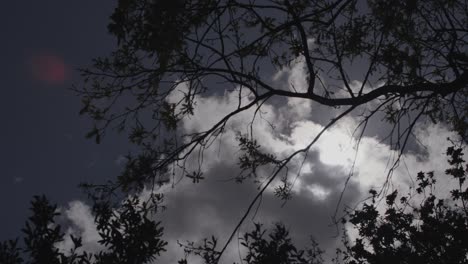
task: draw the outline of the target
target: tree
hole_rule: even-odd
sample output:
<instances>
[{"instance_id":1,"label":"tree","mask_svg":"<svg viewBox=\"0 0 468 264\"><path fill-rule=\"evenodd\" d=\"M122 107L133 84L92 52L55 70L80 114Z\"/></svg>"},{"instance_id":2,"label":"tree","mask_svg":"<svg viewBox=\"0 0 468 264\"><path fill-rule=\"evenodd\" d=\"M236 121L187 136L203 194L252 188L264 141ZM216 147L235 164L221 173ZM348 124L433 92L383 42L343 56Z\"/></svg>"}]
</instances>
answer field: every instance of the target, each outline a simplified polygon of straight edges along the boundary
<instances>
[{"instance_id":1,"label":"tree","mask_svg":"<svg viewBox=\"0 0 468 264\"><path fill-rule=\"evenodd\" d=\"M456 188L452 189L448 198L437 197L435 193L436 181L433 172L420 172L417 176L418 186L413 194L400 196L399 200L397 190L386 196L385 210L380 212L375 190L370 191L372 198L371 202L363 205L361 209L351 213L348 221L358 230L359 234L352 245L345 241L346 250L344 254L345 263L353 264L364 263L468 263L468 187L465 182L468 175L468 165L463 158L463 152L462 148L452 146L447 150L447 154L450 158L448 161L451 166L445 173L456 181Z\"/></svg>"},{"instance_id":2,"label":"tree","mask_svg":"<svg viewBox=\"0 0 468 264\"><path fill-rule=\"evenodd\" d=\"M345 229L342 248L338 248L334 263L353 264L419 263L437 264L442 263L468 263L468 186L466 182L468 175L468 164L463 158L464 154L462 147L452 146L447 149L448 162L450 166L445 173L448 178L443 180L454 180L455 184L448 197L438 197L435 192L437 183L434 172L419 172L417 176L417 188L409 190L408 195L398 195L398 189L383 197L386 203L382 204L376 190L370 189L371 198L369 203L365 203L355 210L351 210L343 219L343 223L350 223L352 227L346 230L355 229L359 232L350 240ZM253 230L244 234L240 239L244 252L243 263L254 264L298 264L302 263L315 264L323 263L323 252L314 240L308 248L301 250L293 243L285 226L278 222L265 239L265 231L260 224L256 224ZM198 256L207 264L217 263L220 253L216 238L212 237L197 245L193 242L183 245L187 256ZM187 258L180 260L181 264L187 263Z\"/></svg>"},{"instance_id":3,"label":"tree","mask_svg":"<svg viewBox=\"0 0 468 264\"><path fill-rule=\"evenodd\" d=\"M468 61L466 36L467 8L465 1L357 1L349 0L327 1L323 0L311 1L171 1L121 0L111 17L108 31L118 39L118 47L110 56L95 59L93 68L81 70L85 82L82 88L75 87L82 97L84 106L80 113L89 115L95 122L95 127L86 135L99 141L110 127L127 132L131 142L141 146L141 155L130 157L126 169L116 182L126 190L138 189L151 180L166 180L162 176L169 166L181 163L198 149L202 151L212 140L220 135L231 118L251 108L256 109L254 119L264 104L277 98L298 98L335 108L345 108L324 127L329 128L341 118L354 113L360 114L363 128L376 113L382 113L395 126L393 131L397 136L396 148L404 149L417 121L423 118L446 122L466 140ZM198 95L219 93L234 88L240 93L238 107L226 115L207 130L185 135L177 126L182 119L193 114ZM280 158L262 153L261 147L255 144L255 131L239 137L241 146L250 158L241 160L241 166L255 170L259 165L274 164L281 171L292 157L307 152L320 135L302 149L285 158ZM298 60L304 60L308 87L279 87L269 79L275 70L289 67ZM175 103L169 101L168 96L182 84L188 85L181 100ZM355 72L356 63L363 70ZM361 81L359 85L352 84L353 80ZM403 120L409 121L409 125L403 125Z\"/></svg>"},{"instance_id":4,"label":"tree","mask_svg":"<svg viewBox=\"0 0 468 264\"><path fill-rule=\"evenodd\" d=\"M358 232L357 237L350 240L345 232L343 236L343 246L338 251L333 263L353 264L396 263L448 263L468 263L468 186L466 182L468 175L468 164L463 158L463 149L454 145L447 149L449 167L444 174L456 183L447 198L440 198L435 193L437 183L433 172L419 172L417 176L417 187L406 195L398 197L398 189L385 196L385 204L380 203L376 190L370 190L371 198L370 203L364 203L359 209L350 211L347 217L343 218L343 223L349 222ZM82 245L81 238L70 236L75 246L67 254L60 252L56 246L64 237L60 226L54 220L59 214L56 206L52 206L44 196L34 196L31 209L33 214L26 223L24 243L24 249L18 246L18 241L11 240L0 243L0 263L13 264L24 263L24 257L28 257L28 263L146 263L162 253L167 243L161 239L163 230L158 223L147 218L147 208L136 198L127 199L118 210L111 210L108 203L102 201L94 206L97 228L102 239L100 243L108 249L97 253L87 253L79 250ZM284 224L278 223L268 232L259 224L255 224L254 229L242 235L240 241L245 253L242 258L242 263L253 264L320 264L324 262L322 257L324 252L312 238L311 244L304 249L298 249L290 237ZM190 242L181 245L185 250L186 256L178 263L187 264L190 256L198 257L206 264L218 263L221 253L216 237L197 243Z\"/></svg>"},{"instance_id":5,"label":"tree","mask_svg":"<svg viewBox=\"0 0 468 264\"><path fill-rule=\"evenodd\" d=\"M98 232L101 238L99 242L106 249L98 252L87 252L82 250L82 238L69 235L74 245L70 252L60 252L56 245L63 241L65 236L55 218L60 215L56 205L51 205L45 196L35 196L31 203L32 216L26 222L25 228L21 230L25 234L23 246L19 246L18 239L0 242L0 263L9 264L29 263L34 264L74 264L139 263L148 263L165 251L166 242L162 239L163 229L158 222L148 216L149 210L147 202L141 202L136 196L125 200L118 209L111 207L110 203L105 201L96 201L93 210Z\"/></svg>"},{"instance_id":6,"label":"tree","mask_svg":"<svg viewBox=\"0 0 468 264\"><path fill-rule=\"evenodd\" d=\"M178 167L196 183L202 179L203 171L187 171L184 166L187 159L201 152L225 131L226 124L234 117L250 109L255 109L252 119L256 119L267 103L286 98L297 98L330 107L339 111L310 142L285 157L266 152L255 140L255 132L251 127L249 133L238 135L240 151L239 165L247 175L239 175L239 180L255 176L258 167L269 166L274 168L241 219L241 224L255 203L294 157L305 156L324 131L346 116L354 115L360 118L358 137L362 136L368 123L373 116L382 115L394 126L390 134L395 148L404 151L414 127L424 120L447 123L466 143L468 112L466 104L468 94L467 15L467 2L454 0L438 1L328 0L217 1L213 0L121 0L111 17L108 29L117 39L117 48L110 56L95 59L93 67L81 71L85 81L84 86L76 88L83 100L82 114L88 114L95 122L95 127L87 134L98 142L110 128L127 132L130 141L141 147L141 153L129 157L126 168L115 182L114 188L130 192L141 190L145 184L166 183L169 168ZM239 93L238 106L205 130L187 133L178 128L180 121L193 115L198 96L223 92L231 88ZM290 67L299 61L303 61L307 79L307 87L294 87L273 82L270 77L275 71ZM286 200L289 196L291 181L285 178L277 194ZM168 98L182 86L186 86L182 99L172 103ZM231 234L230 242L240 225L239 224Z\"/></svg>"}]
</instances>

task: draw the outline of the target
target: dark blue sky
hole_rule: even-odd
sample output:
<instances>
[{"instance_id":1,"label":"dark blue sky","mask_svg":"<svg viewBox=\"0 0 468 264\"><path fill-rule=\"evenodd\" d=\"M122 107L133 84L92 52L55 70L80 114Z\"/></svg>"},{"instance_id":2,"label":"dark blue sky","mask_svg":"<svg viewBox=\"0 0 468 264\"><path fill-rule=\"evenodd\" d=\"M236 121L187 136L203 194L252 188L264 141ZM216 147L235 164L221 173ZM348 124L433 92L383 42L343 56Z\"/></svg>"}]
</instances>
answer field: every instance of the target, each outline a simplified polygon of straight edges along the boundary
<instances>
[{"instance_id":1,"label":"dark blue sky","mask_svg":"<svg viewBox=\"0 0 468 264\"><path fill-rule=\"evenodd\" d=\"M113 137L106 138L99 146L91 140L85 140L84 136L91 125L87 117L79 117L80 100L70 89L73 84L80 84L80 77L74 69L88 65L93 57L107 54L112 48L113 40L106 30L108 18L112 11L114 3L110 0L100 1L91 0L79 1L45 0L43 1L4 1L0 9L0 31L2 35L0 46L1 57L0 66L1 80L0 113L2 122L0 142L1 149L0 204L2 214L0 230L0 241L17 236L28 214L29 202L34 194L46 194L52 201L62 204L80 196L80 192L76 187L82 181L102 181L115 175L119 171L114 160L121 154L126 154L128 147L124 145L126 141ZM39 79L32 74L31 59L41 55L53 56L63 60L68 69L65 81L47 82Z\"/></svg>"}]
</instances>

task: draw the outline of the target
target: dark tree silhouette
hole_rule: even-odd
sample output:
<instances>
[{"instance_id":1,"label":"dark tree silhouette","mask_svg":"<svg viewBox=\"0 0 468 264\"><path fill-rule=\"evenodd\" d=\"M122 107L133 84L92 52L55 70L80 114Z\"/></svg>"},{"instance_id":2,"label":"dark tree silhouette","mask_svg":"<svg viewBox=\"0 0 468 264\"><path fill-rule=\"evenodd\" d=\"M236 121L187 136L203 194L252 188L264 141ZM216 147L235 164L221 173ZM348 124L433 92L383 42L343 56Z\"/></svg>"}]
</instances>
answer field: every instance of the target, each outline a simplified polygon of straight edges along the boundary
<instances>
[{"instance_id":1,"label":"dark tree silhouette","mask_svg":"<svg viewBox=\"0 0 468 264\"><path fill-rule=\"evenodd\" d=\"M372 115L382 111L388 120L396 124L401 120L415 121L424 116L436 121L445 120L466 139L466 102L468 78L467 31L467 1L386 1L380 0L358 1L352 0L278 1L225 1L203 0L193 1L127 0L120 1L111 18L108 31L118 39L118 47L110 56L96 59L93 67L81 71L85 82L82 87L76 87L84 103L81 113L90 115L97 126L87 135L99 141L109 127L129 131L129 140L143 147L142 155L131 159L126 171L118 181L126 188L141 187L141 183L156 178L171 164L183 160L218 136L231 118L250 108L260 109L265 102L278 98L299 98L327 106L345 108L329 125L358 108L362 110L362 121L367 122ZM210 129L187 135L176 129L180 120L192 114L198 95L221 93L229 89L236 89L250 97L239 96L239 107L220 119ZM270 77L276 70L289 67L298 59L305 61L308 87L293 87L272 82ZM167 98L182 82L189 87L178 103L170 103ZM414 124L401 127L399 147L403 148ZM279 170L288 158L276 162ZM276 160L270 158L255 162L266 163ZM353 80L360 81L360 85L352 85ZM306 145L301 154L310 148Z\"/></svg>"},{"instance_id":2,"label":"dark tree silhouette","mask_svg":"<svg viewBox=\"0 0 468 264\"><path fill-rule=\"evenodd\" d=\"M468 175L468 163L464 162L462 148L450 147L447 151L451 167L446 170L446 175L452 178L445 181L454 180L459 187L452 189L449 197L437 197L435 190L437 186L433 172L420 172L417 176L418 185L413 194L398 197L397 190L386 196L385 210L380 212L376 191L371 189L372 201L363 205L361 209L351 213L349 220L359 232L359 236L354 241L353 245L345 243L346 249L344 256L345 263L351 264L364 263L372 264L395 263L468 263L468 187L465 182Z\"/></svg>"},{"instance_id":3,"label":"dark tree silhouette","mask_svg":"<svg viewBox=\"0 0 468 264\"><path fill-rule=\"evenodd\" d=\"M458 147L451 147L446 151L449 158L448 162L450 166L446 171L447 181L454 180L455 188L450 191L448 197L440 198L435 193L437 186L435 177L433 172L419 172L417 176L417 188L409 190L409 195L399 196L397 189L380 200L375 190L370 190L371 198L370 203L365 203L358 209L349 211L347 216L343 218L343 223L350 223L352 228L358 231L357 236L350 241L345 229L342 248L338 248L334 263L351 264L421 263L436 264L444 263L448 264L463 263L468 263L468 186L466 182L468 175L468 163L464 160L462 148ZM323 263L323 252L313 239L310 247L299 251L289 236L287 229L281 224L276 224L267 237L265 237L266 232L260 224L255 224L255 229L246 233L240 238L241 244L245 251L242 263L255 264L318 264ZM178 263L187 264L187 256L200 257L207 264L217 263L221 252L217 246L217 239L213 237L197 245L193 242L182 245L188 255Z\"/></svg>"},{"instance_id":4,"label":"dark tree silhouette","mask_svg":"<svg viewBox=\"0 0 468 264\"><path fill-rule=\"evenodd\" d=\"M354 115L360 119L360 138L372 116L381 115L394 126L389 135L394 148L404 151L414 127L423 121L442 122L459 134L462 144L468 143L468 55L466 50L468 37L468 2L460 0L367 0L125 0L119 0L108 27L109 32L117 38L117 49L108 56L95 59L92 67L80 70L85 83L75 89L82 98L83 107L80 113L89 115L95 122L95 127L86 135L99 143L109 128L128 133L129 141L141 147L141 153L129 157L126 167L116 181L104 186L84 185L99 191L106 190L104 199L93 199L95 220L104 250L99 252L83 252L81 237L71 237L75 247L68 253L60 252L56 246L65 236L55 219L58 215L56 208L43 196L33 197L32 214L23 230L25 241L13 240L0 243L0 263L148 263L164 251L163 228L149 216L153 206L134 198L125 199L116 209L107 199L116 191L133 194L148 184L166 183L168 169L177 166L195 183L203 179L203 171L185 171L185 163L189 158L202 152L225 131L226 124L241 113L252 109L252 124L267 103L280 104L283 98L298 98L334 109L338 112L310 142L282 158L267 152L256 140L255 130L250 126L247 133L238 136L240 152L239 165L244 174L236 178L241 181L248 177L256 177L258 167L269 166L273 168L225 244L218 249L215 238L203 241L202 246L186 245L187 253L201 256L206 263L218 263L224 251L255 204L267 188L296 156L306 155L323 133L345 116ZM438 199L433 191L436 182L431 172L419 174L417 192L398 198L397 190L386 196L384 211L380 211L378 193L371 190L371 202L349 213L348 221L359 230L358 238L345 243L339 259L346 263L466 263L468 250L466 169L461 148L449 148L451 167L446 174L458 180L459 188L452 190L450 199ZM315 243L309 250L297 250L283 225L276 225L268 237L258 224L254 230L244 235L242 245L248 250L243 260L248 263L321 263L320 251ZM232 89L239 93L238 106L205 130L188 134L179 128L180 121L193 115L199 96L219 94ZM277 71L290 67L303 61L307 85L300 87L273 81L271 77ZM182 85L187 85L181 100L174 103L168 99ZM287 200L291 182L284 178L284 185L277 194Z\"/></svg>"},{"instance_id":5,"label":"dark tree silhouette","mask_svg":"<svg viewBox=\"0 0 468 264\"><path fill-rule=\"evenodd\" d=\"M141 190L145 184L165 183L168 179L167 172L172 166L182 168L183 174L198 182L202 179L203 171L186 171L185 166L187 159L202 152L225 131L226 124L234 117L245 111L255 109L252 120L256 119L267 102L279 103L281 98L298 98L339 110L336 114L312 140L283 158L267 152L255 140L255 131L250 127L248 133L239 136L241 154L239 163L244 175L239 175L239 179L256 176L256 170L264 165L274 167L228 240L232 239L240 225L267 188L296 156L306 157L309 150L325 131L345 116L354 115L360 117L360 138L372 116L381 115L394 126L389 135L392 147L404 151L413 130L421 121L444 122L457 132L465 142L468 137L468 109L466 105L468 95L467 14L467 1L373 0L366 1L348 0L285 0L253 1L231 0L227 1L207 0L120 0L112 15L108 29L117 39L117 49L108 56L95 59L92 67L81 70L85 83L74 89L82 96L83 106L81 113L89 115L96 123L87 136L99 142L109 128L127 132L130 141L141 147L141 153L128 157L127 167L114 183L113 188L131 192ZM199 96L223 93L228 90L239 91L238 106L205 130L187 133L178 128L181 120L192 116ZM271 76L279 70L290 67L301 60L307 77L307 87L296 87L271 80ZM167 99L182 85L187 85L181 100L174 103ZM291 181L284 179L284 186L279 188L278 196L288 199Z\"/></svg>"},{"instance_id":6,"label":"dark tree silhouette","mask_svg":"<svg viewBox=\"0 0 468 264\"><path fill-rule=\"evenodd\" d=\"M447 149L449 167L446 171L446 176L455 183L447 198L440 198L436 194L437 183L433 172L420 172L417 176L417 188L409 190L409 195L399 196L397 189L380 200L375 190L370 190L371 201L352 211L343 220L350 223L358 232L357 237L350 240L344 233L343 246L338 251L333 263L354 264L417 263L440 264L468 263L468 186L466 182L468 175L468 164L463 158L463 148L453 146ZM57 249L56 244L65 238L60 226L54 220L58 215L56 206L52 206L44 196L35 196L31 208L33 214L28 220L24 229L24 247L18 245L18 241L11 240L0 243L0 263L10 264L29 263L58 263L63 264L148 263L165 251L166 243L161 238L163 232L159 222L147 218L148 208L136 198L127 199L120 208L112 209L107 202L96 202L94 207L95 219L99 235L103 238L99 242L108 249L95 253L83 252L81 238L70 236L75 246L66 255ZM260 224L256 224L253 230L242 235L240 242L243 249L242 263L253 264L323 264L323 252L314 240L306 249L298 249L283 224L278 223L267 233ZM181 245L185 250L186 255L178 264L191 263L191 257L199 257L203 263L210 264L218 263L222 252L218 246L216 237L212 237L199 243L189 242Z\"/></svg>"},{"instance_id":7,"label":"dark tree silhouette","mask_svg":"<svg viewBox=\"0 0 468 264\"><path fill-rule=\"evenodd\" d=\"M18 240L5 241L0 244L0 264L18 264L22 263L41 264L101 264L122 263L133 264L148 263L165 251L166 242L161 239L164 230L157 221L148 217L149 210L145 202L141 203L139 199L135 197L125 200L119 208L112 208L108 202L96 202L93 211L98 232L101 238L99 242L106 249L98 252L87 252L82 250L82 238L69 235L74 245L70 252L64 253L57 248L57 243L62 242L65 236L56 220L59 215L56 205L51 205L45 196L35 196L31 203L32 216L28 220L23 231L24 235L24 243L19 245Z\"/></svg>"}]
</instances>

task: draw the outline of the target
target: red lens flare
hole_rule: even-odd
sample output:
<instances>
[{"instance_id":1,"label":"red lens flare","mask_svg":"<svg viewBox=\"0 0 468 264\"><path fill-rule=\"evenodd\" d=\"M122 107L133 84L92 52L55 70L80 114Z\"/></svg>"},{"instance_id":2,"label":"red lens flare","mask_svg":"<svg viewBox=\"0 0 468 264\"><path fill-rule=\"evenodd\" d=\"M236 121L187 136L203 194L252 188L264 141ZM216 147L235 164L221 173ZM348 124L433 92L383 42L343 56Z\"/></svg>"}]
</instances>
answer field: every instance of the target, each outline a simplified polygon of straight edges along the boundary
<instances>
[{"instance_id":1,"label":"red lens flare","mask_svg":"<svg viewBox=\"0 0 468 264\"><path fill-rule=\"evenodd\" d=\"M30 63L33 76L36 79L49 84L61 84L65 82L68 76L68 72L67 67L62 58L58 56L50 54L42 54L31 57Z\"/></svg>"}]
</instances>

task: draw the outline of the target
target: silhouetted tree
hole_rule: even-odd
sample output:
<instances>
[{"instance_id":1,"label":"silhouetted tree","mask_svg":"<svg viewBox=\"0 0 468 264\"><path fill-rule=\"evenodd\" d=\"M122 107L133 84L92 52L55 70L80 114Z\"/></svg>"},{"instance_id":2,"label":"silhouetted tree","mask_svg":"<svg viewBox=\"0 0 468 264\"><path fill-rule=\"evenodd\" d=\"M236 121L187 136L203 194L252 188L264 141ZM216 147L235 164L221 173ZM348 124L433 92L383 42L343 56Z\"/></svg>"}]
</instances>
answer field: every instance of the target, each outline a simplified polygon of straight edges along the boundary
<instances>
[{"instance_id":1,"label":"silhouetted tree","mask_svg":"<svg viewBox=\"0 0 468 264\"><path fill-rule=\"evenodd\" d=\"M447 198L438 198L435 192L437 183L433 172L420 172L417 176L417 188L409 190L409 195L398 196L398 189L385 196L385 204L377 195L377 191L370 189L371 201L360 208L349 212L343 223L348 223L359 232L351 241L345 232L342 246L339 250L334 263L353 264L417 263L441 264L468 263L468 185L466 181L468 174L468 164L463 158L463 148L453 146L447 149L449 167L444 174L455 183ZM104 251L89 253L79 250L82 246L81 238L70 236L75 246L67 253L60 252L57 247L57 243L63 241L64 235L55 220L59 214L56 206L50 205L45 196L34 196L31 209L33 214L28 220L24 229L24 246L19 246L17 239L0 243L0 263L10 264L23 263L75 263L79 264L130 263L148 263L165 251L166 242L161 239L163 231L159 223L147 217L148 205L135 197L127 199L120 208L111 208L108 202L95 200L94 210L98 233L101 237L99 243L106 247ZM249 264L323 264L323 252L313 238L310 245L304 249L298 249L290 237L287 229L278 222L271 231L264 230L261 224L255 224L254 229L242 235L240 239L243 254L241 262ZM190 256L199 257L206 264L218 263L222 253L214 236L199 243L189 242L181 245L185 250L186 256L178 262L184 264L190 263Z\"/></svg>"},{"instance_id":2,"label":"silhouetted tree","mask_svg":"<svg viewBox=\"0 0 468 264\"><path fill-rule=\"evenodd\" d=\"M287 166L294 157L305 155L325 131L345 116L353 114L360 118L360 138L372 116L381 115L394 126L389 135L394 148L403 151L415 126L421 121L444 122L460 135L462 140L467 141L468 100L467 9L468 1L454 0L396 0L392 1L380 0L277 0L261 1L225 0L120 0L112 15L108 29L117 39L117 49L108 56L95 59L92 67L81 71L85 81L82 87L76 87L84 102L81 113L89 115L96 123L87 136L99 142L109 128L128 132L129 141L141 146L141 152L135 156L129 156L125 169L113 186L129 192L141 190L145 184L163 183L167 181L167 172L172 166L180 168L183 174L199 183L204 171L186 171L185 166L187 159L202 152L224 131L228 122L241 113L253 108L252 123L266 102L284 98L298 98L340 110L309 143L281 158L268 152L255 141L255 130L248 126L248 133L238 136L241 153L238 164L244 174L237 178L256 177L256 170L264 165L273 167L242 219L241 223L267 188ZM193 115L198 96L222 93L228 90L239 91L238 106L204 130L187 133L178 128L180 121ZM299 61L303 61L307 87L296 87L273 81L271 76L279 70L290 67ZM283 187L278 188L278 196L288 199L291 181L285 178ZM167 99L182 85L188 86L178 103ZM230 235L230 242L240 225Z\"/></svg>"},{"instance_id":3,"label":"silhouetted tree","mask_svg":"<svg viewBox=\"0 0 468 264\"><path fill-rule=\"evenodd\" d=\"M232 118L250 109L254 109L253 121L266 103L283 98L298 98L340 110L311 141L283 158L267 152L255 141L255 131L249 126L249 132L238 136L240 150L239 167L249 175L240 175L239 180L258 175L254 172L261 166L270 166L274 168L229 238L229 243L254 204L294 157L306 154L324 132L345 116L356 114L360 117L361 137L370 118L381 113L393 126L390 136L395 135L394 147L403 151L415 126L423 119L449 124L465 144L468 138L468 55L466 50L468 37L468 2L460 0L370 0L366 1L348 0L119 0L107 29L117 38L117 49L107 57L95 59L93 67L81 70L85 83L75 89L82 97L83 107L80 113L89 115L95 122L95 127L86 135L98 142L110 128L128 132L129 140L141 147L141 154L130 156L124 171L110 188L130 193L141 190L145 185L167 182L167 170L172 166L179 166L187 177L198 183L202 178L202 171L185 171L185 163L191 156L201 152L225 131L226 125ZM453 148L448 151L452 168L446 172L459 181L459 188L452 191L452 200L439 200L432 191L436 184L432 173L420 173L415 196L402 196L397 203L397 190L386 197L386 209L379 212L377 192L372 190L372 201L359 210L350 213L349 222L359 230L359 238L345 242L344 263L466 263L467 245L466 173L460 149ZM118 209L105 200L95 200L94 210L98 231L107 250L96 253L81 252L82 240L78 237L71 237L74 247L68 255L59 251L55 245L65 237L55 219L59 212L44 197L35 197L32 202L32 214L24 229L24 243L13 240L0 243L0 263L147 263L165 250L160 223L148 218L149 206L135 198L126 199ZM253 231L244 235L242 244L247 250L246 263L307 263L321 258L307 259L307 251L296 250L283 226L278 224L267 239L264 232L258 224ZM238 106L205 130L188 134L178 128L180 121L193 115L198 96L222 93L228 90L239 91ZM271 75L290 66L302 60L307 79L305 87L296 87L271 80ZM189 252L203 257L206 263L217 263L226 248L227 243L216 252L216 239L212 238L199 247L188 248ZM181 99L174 103L167 99L183 84L187 86ZM279 188L279 196L287 200L290 182L285 178L283 188ZM417 197L423 201L419 204L413 204Z\"/></svg>"},{"instance_id":4,"label":"silhouetted tree","mask_svg":"<svg viewBox=\"0 0 468 264\"><path fill-rule=\"evenodd\" d=\"M98 142L110 127L128 131L130 141L142 147L141 155L130 157L125 171L117 181L125 189L141 188L148 180L165 181L164 173L167 167L176 163L180 165L198 149L202 151L215 138L223 133L226 123L235 116L251 108L260 111L265 102L280 98L299 98L334 108L344 108L325 127L329 127L343 117L359 110L363 128L375 113L383 113L387 120L396 125L393 131L397 138L395 147L403 150L416 122L422 118L446 122L465 139L467 138L467 113L468 55L466 51L468 18L466 1L374 0L365 1L347 0L293 0L244 1L186 0L169 1L157 0L121 0L110 18L109 32L117 38L118 47L110 56L95 59L93 67L81 71L85 81L83 87L76 87L84 104L81 113L89 115L95 122L95 127L87 134ZM186 134L178 128L179 121L194 114L197 96L221 93L232 89L240 92L238 106L204 131ZM304 61L308 87L295 87L272 81L271 77L277 70L289 67L299 60ZM252 169L267 164L274 164L280 171L290 159L264 155L261 159L250 158L244 167ZM175 103L167 99L182 83L188 86L181 100ZM307 152L319 136L299 151L290 153L292 157ZM253 142L255 138L254 130L239 138ZM246 150L255 156L260 152L251 144Z\"/></svg>"},{"instance_id":5,"label":"silhouetted tree","mask_svg":"<svg viewBox=\"0 0 468 264\"><path fill-rule=\"evenodd\" d=\"M106 249L98 252L87 252L82 250L82 238L69 235L74 245L70 252L61 252L58 248L58 243L63 241L65 236L55 218L60 215L56 205L51 205L45 196L35 196L31 203L32 216L28 220L23 231L24 235L24 244L18 246L18 240L5 241L0 244L0 264L18 264L22 263L41 264L110 264L120 263L133 264L148 263L152 261L164 251L167 243L161 239L164 230L157 221L148 217L149 211L145 202L140 202L139 198L133 197L125 200L119 208L112 208L109 202L98 201L94 207L95 220L98 232L101 238L98 242Z\"/></svg>"},{"instance_id":6,"label":"silhouetted tree","mask_svg":"<svg viewBox=\"0 0 468 264\"><path fill-rule=\"evenodd\" d=\"M349 264L366 263L370 264L405 263L468 263L468 187L465 183L468 173L468 165L463 159L462 148L450 147L447 152L451 168L446 170L446 175L452 177L458 186L450 192L450 197L440 199L434 192L437 186L433 172L420 172L417 176L418 185L414 194L399 196L397 190L386 196L385 206L379 206L376 191L371 190L372 201L363 205L361 209L351 213L349 221L358 230L359 234L352 244L346 241L345 261ZM445 183L451 179L444 179Z\"/></svg>"},{"instance_id":7,"label":"silhouetted tree","mask_svg":"<svg viewBox=\"0 0 468 264\"><path fill-rule=\"evenodd\" d=\"M386 196L382 205L376 190L370 190L371 202L363 204L359 209L348 212L347 216L343 218L343 222L351 224L345 231L343 238L343 246L337 249L337 256L333 259L334 263L353 264L420 263L437 264L443 263L452 264L468 263L468 186L466 182L468 175L468 163L464 160L462 148L458 147L450 147L447 151L450 167L446 170L447 182L453 179L456 187L449 192L449 196L445 198L436 197L435 191L437 186L435 177L433 172L419 172L417 176L417 187L407 195L399 196L398 189ZM284 225L277 223L266 238L266 232L260 224L255 224L255 229L244 234L240 239L244 254L242 263L255 264L297 264L301 263L316 264L323 263L323 252L313 239L310 247L299 251L292 241ZM217 246L217 239L213 237L198 244L192 242L182 245L188 255L178 263L187 264L187 256L199 256L207 264L218 263L221 252ZM347 234L349 228L358 230L357 235L350 240Z\"/></svg>"}]
</instances>

